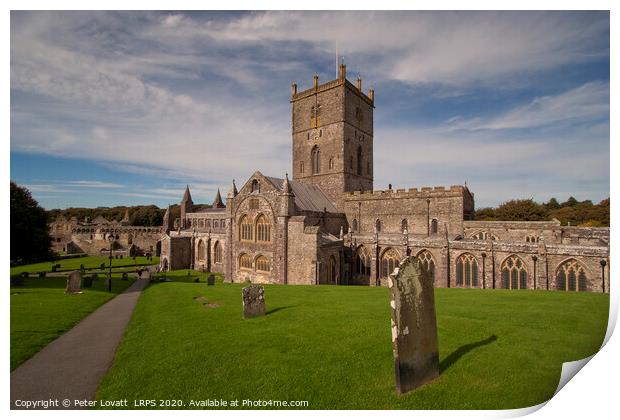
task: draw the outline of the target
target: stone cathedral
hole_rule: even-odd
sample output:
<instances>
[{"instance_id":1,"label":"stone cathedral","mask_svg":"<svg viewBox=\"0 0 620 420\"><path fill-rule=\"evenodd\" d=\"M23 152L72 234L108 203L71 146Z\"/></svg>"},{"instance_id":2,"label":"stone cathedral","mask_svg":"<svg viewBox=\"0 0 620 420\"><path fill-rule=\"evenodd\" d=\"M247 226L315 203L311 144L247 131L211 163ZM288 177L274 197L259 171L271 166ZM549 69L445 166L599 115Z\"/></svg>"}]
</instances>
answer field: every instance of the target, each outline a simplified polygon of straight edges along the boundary
<instances>
[{"instance_id":1,"label":"stone cathedral","mask_svg":"<svg viewBox=\"0 0 620 420\"><path fill-rule=\"evenodd\" d=\"M437 287L532 289L609 292L609 228L588 228L561 226L559 221L525 222L474 221L474 194L464 185L380 190L373 190L373 126L374 90L363 93L361 78L354 84L347 80L345 65L340 65L338 79L321 84L316 74L311 88L298 92L296 83L291 86L292 121L292 177L272 177L256 171L239 189L233 180L224 203L219 190L211 208L195 213L189 187L185 191L180 206L180 219L173 219L170 209L166 213L161 241L160 270L192 269L223 273L225 281L288 284L385 285L389 274L404 256L416 255L429 272Z\"/></svg>"}]
</instances>

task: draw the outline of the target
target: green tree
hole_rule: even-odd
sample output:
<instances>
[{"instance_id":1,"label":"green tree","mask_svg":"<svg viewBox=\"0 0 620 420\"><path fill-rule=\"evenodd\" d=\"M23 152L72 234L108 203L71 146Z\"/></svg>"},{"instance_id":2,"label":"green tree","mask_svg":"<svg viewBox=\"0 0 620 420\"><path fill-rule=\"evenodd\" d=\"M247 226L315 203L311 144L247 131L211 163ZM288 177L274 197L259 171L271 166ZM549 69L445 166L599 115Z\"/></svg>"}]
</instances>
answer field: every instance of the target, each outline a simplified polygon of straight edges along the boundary
<instances>
[{"instance_id":1,"label":"green tree","mask_svg":"<svg viewBox=\"0 0 620 420\"><path fill-rule=\"evenodd\" d=\"M51 239L48 229L48 218L46 212L31 195L31 194L26 188L19 186L14 182L10 182L10 256L11 262L27 263L46 260L51 258L52 254L51 249Z\"/></svg>"},{"instance_id":2,"label":"green tree","mask_svg":"<svg viewBox=\"0 0 620 420\"><path fill-rule=\"evenodd\" d=\"M545 207L537 203L531 199L520 199L518 200L511 200L502 204L497 208L496 213L498 220L515 221L539 221L548 219L548 213Z\"/></svg>"},{"instance_id":3,"label":"green tree","mask_svg":"<svg viewBox=\"0 0 620 420\"><path fill-rule=\"evenodd\" d=\"M560 205L557 199L555 198L551 198L545 205L545 206L548 210L552 210L559 209L560 207Z\"/></svg>"}]
</instances>

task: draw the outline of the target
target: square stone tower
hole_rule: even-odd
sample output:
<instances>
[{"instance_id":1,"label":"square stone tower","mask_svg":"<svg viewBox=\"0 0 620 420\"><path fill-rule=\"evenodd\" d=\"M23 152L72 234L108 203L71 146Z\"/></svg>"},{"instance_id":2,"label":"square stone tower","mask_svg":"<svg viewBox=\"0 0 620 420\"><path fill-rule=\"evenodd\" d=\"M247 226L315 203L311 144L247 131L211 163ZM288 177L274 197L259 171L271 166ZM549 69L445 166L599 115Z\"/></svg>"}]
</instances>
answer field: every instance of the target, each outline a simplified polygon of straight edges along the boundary
<instances>
[{"instance_id":1,"label":"square stone tower","mask_svg":"<svg viewBox=\"0 0 620 420\"><path fill-rule=\"evenodd\" d=\"M346 67L341 63L338 78L323 84L319 84L318 76L314 76L313 88L297 93L297 85L293 83L291 96L292 110L293 169L293 179L307 183L317 185L326 193L339 209L343 208L343 193L358 190L368 191L373 189L373 126L374 92L371 88L366 96L362 91L362 80L358 77L355 86L346 79Z\"/></svg>"}]
</instances>

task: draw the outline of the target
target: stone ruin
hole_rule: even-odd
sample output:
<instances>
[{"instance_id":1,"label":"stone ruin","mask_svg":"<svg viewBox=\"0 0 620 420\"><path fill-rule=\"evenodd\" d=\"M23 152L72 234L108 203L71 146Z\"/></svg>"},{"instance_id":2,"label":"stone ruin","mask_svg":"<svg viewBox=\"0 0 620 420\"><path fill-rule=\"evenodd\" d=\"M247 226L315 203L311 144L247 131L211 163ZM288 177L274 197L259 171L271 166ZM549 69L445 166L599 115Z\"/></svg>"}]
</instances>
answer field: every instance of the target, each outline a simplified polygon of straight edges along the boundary
<instances>
[{"instance_id":1,"label":"stone ruin","mask_svg":"<svg viewBox=\"0 0 620 420\"><path fill-rule=\"evenodd\" d=\"M389 277L388 284L391 296L391 322L396 388L398 394L403 394L419 387L433 380L439 376L439 359L436 316L434 298L434 287L429 274L416 257L406 257Z\"/></svg>"},{"instance_id":2,"label":"stone ruin","mask_svg":"<svg viewBox=\"0 0 620 420\"><path fill-rule=\"evenodd\" d=\"M243 314L244 318L250 318L265 315L264 287L256 284L252 284L242 289Z\"/></svg>"}]
</instances>

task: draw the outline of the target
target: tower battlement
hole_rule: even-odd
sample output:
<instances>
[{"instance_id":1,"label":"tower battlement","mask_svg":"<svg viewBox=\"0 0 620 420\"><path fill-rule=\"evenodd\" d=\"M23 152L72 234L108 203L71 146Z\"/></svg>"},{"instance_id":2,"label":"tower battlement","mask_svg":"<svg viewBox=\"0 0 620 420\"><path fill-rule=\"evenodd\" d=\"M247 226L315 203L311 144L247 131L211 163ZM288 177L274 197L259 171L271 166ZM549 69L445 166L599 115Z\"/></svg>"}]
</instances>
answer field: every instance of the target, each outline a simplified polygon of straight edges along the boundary
<instances>
[{"instance_id":1,"label":"tower battlement","mask_svg":"<svg viewBox=\"0 0 620 420\"><path fill-rule=\"evenodd\" d=\"M326 91L343 85L355 92L370 105L374 107L374 89L369 89L367 94L365 94L362 89L362 79L358 77L355 85L346 78L346 65L340 64L339 78L320 84L318 75L313 76L313 87L298 92L298 87L296 83L291 84L291 102L303 99L318 93Z\"/></svg>"},{"instance_id":2,"label":"tower battlement","mask_svg":"<svg viewBox=\"0 0 620 420\"><path fill-rule=\"evenodd\" d=\"M390 189L384 190L362 191L358 190L344 193L344 201L350 201L372 199L399 198L429 198L439 196L459 195L468 194L473 197L473 194L469 191L467 187L460 185L453 185L448 188L444 186L427 187L403 189Z\"/></svg>"}]
</instances>

